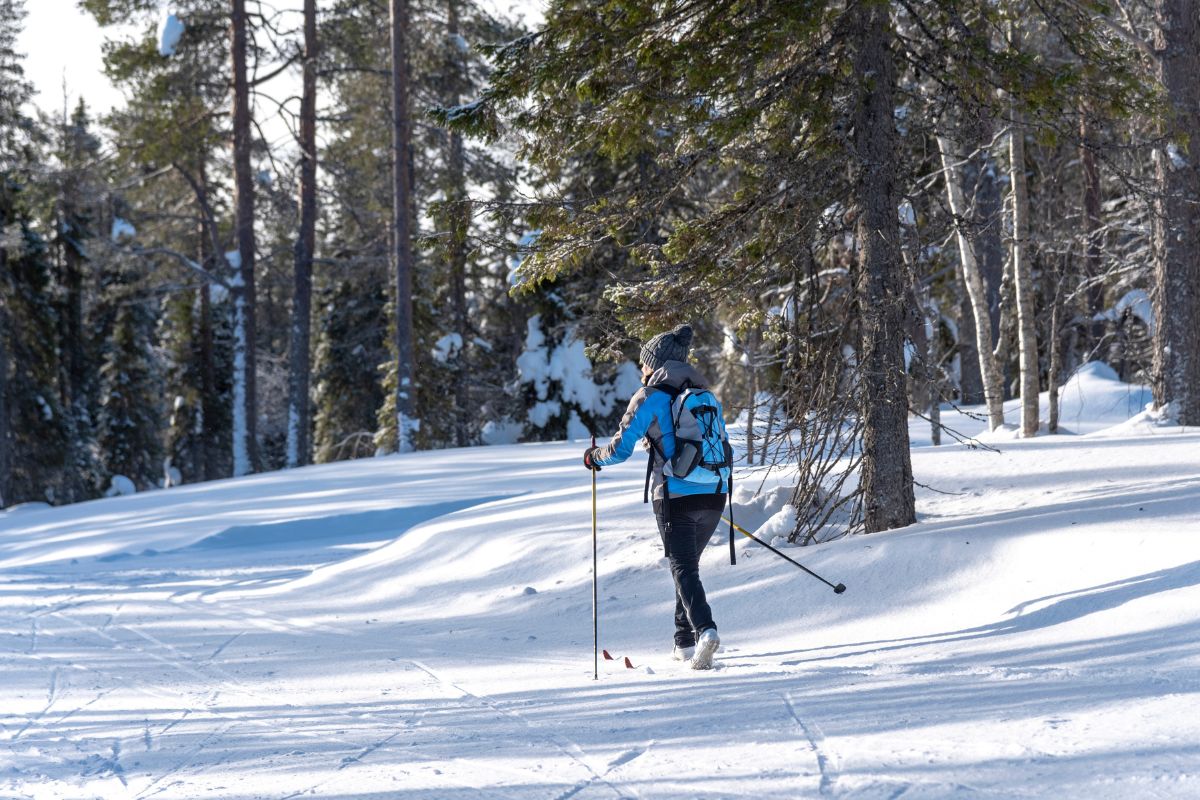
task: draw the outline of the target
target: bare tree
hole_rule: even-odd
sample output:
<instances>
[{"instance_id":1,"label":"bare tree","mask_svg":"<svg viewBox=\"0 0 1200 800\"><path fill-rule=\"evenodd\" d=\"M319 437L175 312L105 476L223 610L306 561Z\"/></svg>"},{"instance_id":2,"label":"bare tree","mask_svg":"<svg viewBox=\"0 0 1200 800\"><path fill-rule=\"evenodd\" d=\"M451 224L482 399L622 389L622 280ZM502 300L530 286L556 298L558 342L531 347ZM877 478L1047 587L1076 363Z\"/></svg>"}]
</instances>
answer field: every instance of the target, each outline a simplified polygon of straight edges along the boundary
<instances>
[{"instance_id":1,"label":"bare tree","mask_svg":"<svg viewBox=\"0 0 1200 800\"><path fill-rule=\"evenodd\" d=\"M966 204L955 159L959 157L956 145L947 136L938 136L938 142L950 210L953 215L963 277L971 305L977 352L984 385L984 398L988 409L989 427L994 430L1004 424L1002 376L993 351L992 331L986 291L973 244L965 228Z\"/></svg>"},{"instance_id":2,"label":"bare tree","mask_svg":"<svg viewBox=\"0 0 1200 800\"><path fill-rule=\"evenodd\" d=\"M413 449L412 433L415 429L414 396L412 293L413 252L411 231L412 221L411 123L408 105L409 83L407 45L409 9L407 0L390 0L391 29L391 41L393 213L391 223L392 255L395 280L395 319L394 348L397 361L395 394L396 444L398 453Z\"/></svg>"},{"instance_id":3,"label":"bare tree","mask_svg":"<svg viewBox=\"0 0 1200 800\"><path fill-rule=\"evenodd\" d=\"M312 272L315 244L317 147L316 136L316 96L317 61L319 50L315 0L304 0L304 56L299 138L300 156L299 202L300 212L299 228L294 250L294 283L289 370L289 411L286 462L289 467L307 464L311 459L310 432L311 428L309 391Z\"/></svg>"},{"instance_id":4,"label":"bare tree","mask_svg":"<svg viewBox=\"0 0 1200 800\"><path fill-rule=\"evenodd\" d=\"M1013 101L1011 105L1012 122L1009 137L1010 161L1011 209L1013 230L1012 243L1012 266L1015 285L1018 331L1022 419L1021 429L1023 437L1037 436L1039 424L1039 369L1034 285L1028 245L1029 239L1029 203L1025 159L1024 132L1020 107ZM1017 33L1014 25L1013 38L1015 44Z\"/></svg>"},{"instance_id":5,"label":"bare tree","mask_svg":"<svg viewBox=\"0 0 1200 800\"><path fill-rule=\"evenodd\" d=\"M470 413L468 395L469 374L465 360L470 333L466 299L466 273L467 255L466 242L468 211L464 206L467 196L464 143L460 131L450 128L447 135L447 201L452 204L450 216L451 224L449 248L450 286L453 307L455 331L461 339L454 377L454 431L456 444L461 447L469 444L468 423ZM459 0L447 0L448 106L456 106L461 102L466 80L464 56L466 45L459 30Z\"/></svg>"},{"instance_id":6,"label":"bare tree","mask_svg":"<svg viewBox=\"0 0 1200 800\"><path fill-rule=\"evenodd\" d=\"M238 255L230 262L236 273L232 283L235 313L233 439L234 477L244 475L257 470L256 326L254 183L251 168L251 113L247 67L247 17L244 0L232 0L231 39L233 78L233 140L235 228Z\"/></svg>"}]
</instances>

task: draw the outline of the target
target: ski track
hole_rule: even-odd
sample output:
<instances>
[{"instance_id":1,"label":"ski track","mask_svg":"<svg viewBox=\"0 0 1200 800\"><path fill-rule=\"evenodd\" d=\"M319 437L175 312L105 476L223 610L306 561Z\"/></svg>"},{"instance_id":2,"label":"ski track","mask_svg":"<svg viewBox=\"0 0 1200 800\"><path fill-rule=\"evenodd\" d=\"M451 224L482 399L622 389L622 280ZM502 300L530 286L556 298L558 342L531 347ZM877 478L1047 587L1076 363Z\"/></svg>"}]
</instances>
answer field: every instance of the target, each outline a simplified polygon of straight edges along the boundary
<instances>
[{"instance_id":1,"label":"ski track","mask_svg":"<svg viewBox=\"0 0 1200 800\"><path fill-rule=\"evenodd\" d=\"M504 707L487 695L470 692L454 682L442 676L420 661L409 659L409 663L428 674L442 684L460 693L462 697L470 698L499 715L516 721L537 734L542 739L552 744L564 755L584 769L591 776L576 785L564 794L557 796L554 800L565 800L581 791L589 785L602 784L614 792L618 798L641 797L630 789L627 794L604 778L613 770L643 754L649 746L643 747L634 755L622 754L602 773L596 771L586 760L589 756L576 742L558 734L540 731L532 722L518 712Z\"/></svg>"},{"instance_id":2,"label":"ski track","mask_svg":"<svg viewBox=\"0 0 1200 800\"><path fill-rule=\"evenodd\" d=\"M336 772L356 766L417 725L426 712L421 711L407 721L405 728L378 739L365 746L337 737L267 722L254 717L237 716L188 703L185 695L168 691L154 691L89 665L70 665L123 683L125 687L162 700L184 700L181 715L158 731L161 736L186 719L224 720L226 724L212 731L197 745L139 792L137 798L149 797L175 786L159 784L168 777L178 774L196 762L198 758L213 742L238 726L248 725L269 731L328 744L353 753L340 759ZM205 661L198 661L148 633L125 625L111 625L111 614L102 626L93 625L79 618L52 610L45 613L71 625L73 630L91 633L115 648L144 656L183 673L205 685L219 683L234 690L233 694L268 703L274 700L250 689L246 684L211 661L245 631L226 639ZM413 664L440 685L451 687L462 696L468 696L481 701L497 712L517 719L532 728L531 723L513 712L501 709L493 702L483 699L440 677L427 667ZM273 632L297 633L304 630L281 617L274 617L267 628ZM477 792L480 798L512 799L494 789L487 790L450 780L458 788ZM115 638L112 633L127 632L164 651L166 655L145 647ZM286 796L292 798L313 794L336 778L331 777ZM574 747L579 756L584 755L578 746L569 741L565 744L554 742L567 756L590 771L588 765L564 748ZM361 717L338 711L328 711L323 718L341 718L361 726ZM585 786L598 781L607 784L620 797L627 797L594 773ZM215 690L205 698L205 704L213 704L220 692ZM220 761L205 765L197 774L209 773ZM524 779L529 777L525 772L513 771L514 775ZM37 654L39 660L52 660L53 656ZM233 615L213 615L247 622ZM423 763L436 763L436 759L418 758ZM22 732L36 722L40 715L27 723ZM632 757L620 761L627 764Z\"/></svg>"},{"instance_id":3,"label":"ski track","mask_svg":"<svg viewBox=\"0 0 1200 800\"><path fill-rule=\"evenodd\" d=\"M826 745L823 733L815 722L805 722L799 714L794 699L790 693L784 693L783 698L791 716L802 730L816 758L820 774L819 793L823 796L829 796L833 794L840 770L837 755Z\"/></svg>"},{"instance_id":4,"label":"ski track","mask_svg":"<svg viewBox=\"0 0 1200 800\"><path fill-rule=\"evenodd\" d=\"M343 768L360 762L367 755L380 749L397 736L397 732L364 748L359 744L343 738L264 721L256 717L233 715L197 705L186 695L168 690L154 689L142 683L135 683L117 674L88 665L70 663L69 667L87 671L123 685L128 689L174 704L182 710L182 715L159 731L160 736L187 718L221 720L225 724L207 734L200 744L151 782L150 787L159 784L163 778L178 773L195 762L197 756L211 744L237 726L246 725L286 736L307 739L359 754L352 762L344 763ZM53 615L83 631L90 631L116 648L138 654L172 667L207 685L223 682L234 684L236 690L234 694L269 703L271 699L250 690L233 676L221 671L221 675L208 674L179 662L187 657L153 637L123 626L116 628L136 634L176 655L176 658L165 657L146 648L120 641L98 627L60 613ZM39 713L27 718L27 724L12 737L14 741L43 717L60 697L58 686L59 664L52 668L51 696L46 707ZM342 712L328 712L323 718L337 717L361 723L359 719ZM55 656L40 653L29 655L36 660L55 662ZM214 690L204 700L205 705L215 703L220 691ZM205 765L201 773L210 771L216 763ZM137 797L148 796L149 785ZM118 778L126 783L122 773Z\"/></svg>"}]
</instances>

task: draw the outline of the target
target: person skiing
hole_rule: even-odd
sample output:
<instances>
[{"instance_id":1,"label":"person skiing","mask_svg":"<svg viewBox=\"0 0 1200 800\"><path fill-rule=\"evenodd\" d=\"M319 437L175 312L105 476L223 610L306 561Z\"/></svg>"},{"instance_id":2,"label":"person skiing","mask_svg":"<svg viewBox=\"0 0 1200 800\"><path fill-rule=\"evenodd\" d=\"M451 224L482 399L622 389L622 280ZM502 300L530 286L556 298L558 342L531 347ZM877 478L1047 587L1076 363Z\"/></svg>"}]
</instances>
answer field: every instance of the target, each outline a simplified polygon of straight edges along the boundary
<instances>
[{"instance_id":1,"label":"person skiing","mask_svg":"<svg viewBox=\"0 0 1200 800\"><path fill-rule=\"evenodd\" d=\"M707 389L708 382L687 360L693 334L691 326L682 325L653 337L640 350L643 386L634 394L612 440L603 447L589 447L584 454L584 465L593 471L628 460L638 440L645 438L649 452L647 487L652 487L653 509L674 584L676 597L673 659L690 662L693 669L709 669L721 641L699 575L699 557L718 525L726 502L731 474L715 484L694 482L663 473L676 451L675 427L672 415L673 400L686 389Z\"/></svg>"}]
</instances>

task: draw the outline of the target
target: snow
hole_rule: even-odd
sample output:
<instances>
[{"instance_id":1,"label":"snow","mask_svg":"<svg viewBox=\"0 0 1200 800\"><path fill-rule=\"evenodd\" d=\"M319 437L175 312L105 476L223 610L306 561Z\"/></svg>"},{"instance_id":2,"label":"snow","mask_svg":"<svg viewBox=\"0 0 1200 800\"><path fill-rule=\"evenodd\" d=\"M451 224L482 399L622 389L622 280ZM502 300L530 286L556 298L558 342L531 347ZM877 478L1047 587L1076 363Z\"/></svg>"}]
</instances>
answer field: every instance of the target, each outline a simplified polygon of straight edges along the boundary
<instances>
[{"instance_id":1,"label":"snow","mask_svg":"<svg viewBox=\"0 0 1200 800\"><path fill-rule=\"evenodd\" d=\"M657 534L640 496L645 464L638 458L598 473L599 642L615 656L593 681L591 479L579 463L580 442L454 449L314 466L53 508L37 507L0 516L0 645L3 649L0 797L347 797L690 800L694 798L1079 798L1115 800L1200 797L1200 600L1198 431L1157 423L1127 427L1144 389L1121 384L1099 364L1080 371L1063 392L1076 434L1004 442L997 452L954 445L913 448L919 522L905 529L784 551L849 590L841 595L744 538L730 567L721 528L702 559L702 576L724 639L715 671L697 673L670 659L672 590ZM737 484L752 488L763 472L744 469Z\"/></svg>"},{"instance_id":2,"label":"snow","mask_svg":"<svg viewBox=\"0 0 1200 800\"><path fill-rule=\"evenodd\" d=\"M1172 170L1176 170L1184 168L1188 166L1187 162L1180 151L1179 147L1176 143L1172 142L1167 144L1166 149L1166 153L1171 165Z\"/></svg>"},{"instance_id":3,"label":"snow","mask_svg":"<svg viewBox=\"0 0 1200 800\"><path fill-rule=\"evenodd\" d=\"M517 361L519 383L531 385L538 401L530 409L527 416L529 423L537 428L543 428L567 406L578 422L578 412L582 411L594 416L606 416L613 411L616 403L627 401L641 385L640 370L629 361L620 365L613 380L607 383L595 383L592 365L583 342L575 338L573 330L568 329L558 345L551 347L543 333L540 315L535 315L527 321L527 332L524 348ZM568 438L580 438L588 435L581 422L572 428L577 433L584 431L579 437L568 432ZM552 397L552 381L555 389Z\"/></svg>"},{"instance_id":4,"label":"snow","mask_svg":"<svg viewBox=\"0 0 1200 800\"><path fill-rule=\"evenodd\" d=\"M514 444L518 442L523 432L524 426L509 419L491 420L485 423L481 429L481 440L486 445L493 445Z\"/></svg>"},{"instance_id":5,"label":"snow","mask_svg":"<svg viewBox=\"0 0 1200 800\"><path fill-rule=\"evenodd\" d=\"M120 474L112 476L109 489L105 493L105 497L111 497L136 494L137 491L134 482L125 476Z\"/></svg>"},{"instance_id":6,"label":"snow","mask_svg":"<svg viewBox=\"0 0 1200 800\"><path fill-rule=\"evenodd\" d=\"M167 57L175 55L176 49L184 31L185 27L181 19L173 12L166 12L161 18L158 30L158 50L161 56Z\"/></svg>"},{"instance_id":7,"label":"snow","mask_svg":"<svg viewBox=\"0 0 1200 800\"><path fill-rule=\"evenodd\" d=\"M463 340L460 334L456 333L450 333L439 338L431 352L434 359L439 363L446 363L454 358L461 350L463 346Z\"/></svg>"},{"instance_id":8,"label":"snow","mask_svg":"<svg viewBox=\"0 0 1200 800\"><path fill-rule=\"evenodd\" d=\"M110 238L113 243L119 243L125 240L134 238L136 235L136 229L130 222L120 217L114 217L111 229Z\"/></svg>"}]
</instances>

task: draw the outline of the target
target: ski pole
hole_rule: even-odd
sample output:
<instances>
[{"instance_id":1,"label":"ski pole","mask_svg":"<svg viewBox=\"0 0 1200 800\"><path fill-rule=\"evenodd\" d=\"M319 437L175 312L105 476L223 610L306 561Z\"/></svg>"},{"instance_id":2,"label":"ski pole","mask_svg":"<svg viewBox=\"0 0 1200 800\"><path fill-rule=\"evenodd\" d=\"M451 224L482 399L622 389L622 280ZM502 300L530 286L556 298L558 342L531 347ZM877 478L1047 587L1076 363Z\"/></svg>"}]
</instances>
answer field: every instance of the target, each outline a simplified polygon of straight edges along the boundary
<instances>
[{"instance_id":1,"label":"ski pole","mask_svg":"<svg viewBox=\"0 0 1200 800\"><path fill-rule=\"evenodd\" d=\"M760 544L791 563L829 586L838 594L845 592L846 588L844 584L840 583L835 585L803 565L788 556L769 544L765 542L723 516L723 520L729 522L737 531Z\"/></svg>"},{"instance_id":2,"label":"ski pole","mask_svg":"<svg viewBox=\"0 0 1200 800\"><path fill-rule=\"evenodd\" d=\"M593 623L594 645L594 680L598 680L598 665L599 659L598 636L598 599L597 554L597 495L596 472L593 468L591 474L592 504L593 571ZM591 445L594 449L596 445L595 436L591 435Z\"/></svg>"}]
</instances>

